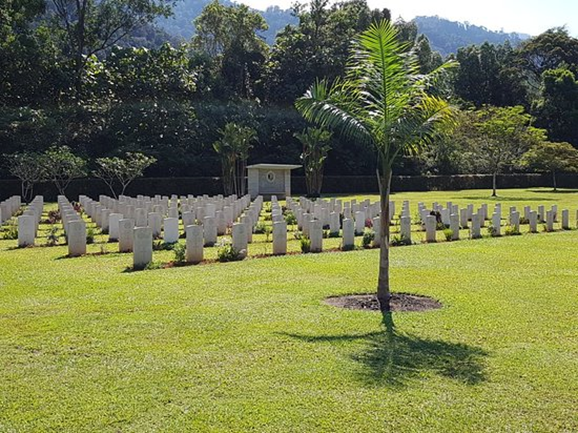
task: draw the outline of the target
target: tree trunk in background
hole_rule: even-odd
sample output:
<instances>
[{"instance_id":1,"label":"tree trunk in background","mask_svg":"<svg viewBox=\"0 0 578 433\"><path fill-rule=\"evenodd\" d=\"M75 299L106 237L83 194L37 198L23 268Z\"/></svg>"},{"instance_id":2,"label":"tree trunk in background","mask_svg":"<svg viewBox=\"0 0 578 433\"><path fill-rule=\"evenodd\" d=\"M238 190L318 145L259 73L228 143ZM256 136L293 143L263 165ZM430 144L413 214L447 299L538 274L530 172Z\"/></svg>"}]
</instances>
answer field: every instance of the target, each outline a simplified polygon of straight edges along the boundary
<instances>
[{"instance_id":1,"label":"tree trunk in background","mask_svg":"<svg viewBox=\"0 0 578 433\"><path fill-rule=\"evenodd\" d=\"M552 171L553 179L553 190L556 191L557 191L557 189L556 174L555 170Z\"/></svg>"},{"instance_id":2,"label":"tree trunk in background","mask_svg":"<svg viewBox=\"0 0 578 433\"><path fill-rule=\"evenodd\" d=\"M492 197L496 197L497 195L497 173L494 172L492 176L492 189L493 189L492 193Z\"/></svg>"}]
</instances>

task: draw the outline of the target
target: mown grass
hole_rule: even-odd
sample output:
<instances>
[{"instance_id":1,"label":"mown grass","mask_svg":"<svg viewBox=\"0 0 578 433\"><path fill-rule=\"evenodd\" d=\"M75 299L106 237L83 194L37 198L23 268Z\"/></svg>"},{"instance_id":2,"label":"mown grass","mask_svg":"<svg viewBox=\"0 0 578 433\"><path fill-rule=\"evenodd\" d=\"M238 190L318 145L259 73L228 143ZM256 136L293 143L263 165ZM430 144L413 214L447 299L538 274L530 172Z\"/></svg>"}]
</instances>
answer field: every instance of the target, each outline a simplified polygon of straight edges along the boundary
<instances>
[{"instance_id":1,"label":"mown grass","mask_svg":"<svg viewBox=\"0 0 578 433\"><path fill-rule=\"evenodd\" d=\"M141 432L153 431L366 432L378 431L437 432L523 431L556 432L578 430L578 314L578 230L562 232L422 245L392 249L392 284L395 291L428 295L440 300L445 308L425 313L394 313L395 333L389 333L380 314L340 309L322 303L328 295L371 292L376 285L378 254L376 250L300 255L128 273L122 272L131 261L131 255L109 254L63 260L67 247L12 249L15 241L0 241L0 431ZM559 207L577 208L576 196L568 201ZM459 200L434 198L422 193L424 201Z\"/></svg>"}]
</instances>

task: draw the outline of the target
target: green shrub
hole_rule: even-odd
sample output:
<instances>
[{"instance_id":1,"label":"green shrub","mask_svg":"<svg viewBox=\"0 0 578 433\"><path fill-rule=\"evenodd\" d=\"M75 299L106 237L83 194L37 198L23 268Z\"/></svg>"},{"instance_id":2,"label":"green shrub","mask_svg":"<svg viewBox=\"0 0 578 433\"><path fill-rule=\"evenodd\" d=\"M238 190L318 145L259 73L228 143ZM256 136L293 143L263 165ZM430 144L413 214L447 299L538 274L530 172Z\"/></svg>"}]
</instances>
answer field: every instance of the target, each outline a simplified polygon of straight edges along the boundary
<instances>
[{"instance_id":1,"label":"green shrub","mask_svg":"<svg viewBox=\"0 0 578 433\"><path fill-rule=\"evenodd\" d=\"M254 232L256 234L265 234L268 227L270 227L269 225L262 221L259 221L255 227Z\"/></svg>"},{"instance_id":2,"label":"green shrub","mask_svg":"<svg viewBox=\"0 0 578 433\"><path fill-rule=\"evenodd\" d=\"M505 231L504 231L506 236L510 236L521 235L519 229L513 226L508 225L508 226L505 227Z\"/></svg>"},{"instance_id":3,"label":"green shrub","mask_svg":"<svg viewBox=\"0 0 578 433\"><path fill-rule=\"evenodd\" d=\"M297 224L297 220L295 215L291 211L287 211L284 218L285 218L286 223L289 225L293 225Z\"/></svg>"},{"instance_id":4,"label":"green shrub","mask_svg":"<svg viewBox=\"0 0 578 433\"><path fill-rule=\"evenodd\" d=\"M487 227L487 231L490 236L496 236L498 235L498 231L496 227L492 225L490 225Z\"/></svg>"},{"instance_id":5,"label":"green shrub","mask_svg":"<svg viewBox=\"0 0 578 433\"><path fill-rule=\"evenodd\" d=\"M398 246L411 245L411 240L406 237L400 234L397 234L390 237L390 245L394 246Z\"/></svg>"},{"instance_id":6,"label":"green shrub","mask_svg":"<svg viewBox=\"0 0 578 433\"><path fill-rule=\"evenodd\" d=\"M375 234L374 230L369 228L365 228L362 239L362 245L364 248L368 248L372 245L371 244L375 238Z\"/></svg>"},{"instance_id":7,"label":"green shrub","mask_svg":"<svg viewBox=\"0 0 578 433\"><path fill-rule=\"evenodd\" d=\"M336 238L340 236L340 232L338 231L336 232L329 232L328 235L329 238Z\"/></svg>"},{"instance_id":8,"label":"green shrub","mask_svg":"<svg viewBox=\"0 0 578 433\"><path fill-rule=\"evenodd\" d=\"M173 249L173 253L174 251L175 258L174 262L178 264L182 264L185 263L186 259L186 248L184 244L176 243L178 244L174 244Z\"/></svg>"},{"instance_id":9,"label":"green shrub","mask_svg":"<svg viewBox=\"0 0 578 433\"><path fill-rule=\"evenodd\" d=\"M153 242L153 251L164 251L173 250L176 244L177 243L167 243L161 240L159 240Z\"/></svg>"},{"instance_id":10,"label":"green shrub","mask_svg":"<svg viewBox=\"0 0 578 433\"><path fill-rule=\"evenodd\" d=\"M87 229L86 236L86 240L87 244L91 244L94 243L95 234L95 230L91 227Z\"/></svg>"},{"instance_id":11,"label":"green shrub","mask_svg":"<svg viewBox=\"0 0 578 433\"><path fill-rule=\"evenodd\" d=\"M453 231L451 229L447 228L443 230L444 238L445 236L446 241L452 241Z\"/></svg>"},{"instance_id":12,"label":"green shrub","mask_svg":"<svg viewBox=\"0 0 578 433\"><path fill-rule=\"evenodd\" d=\"M309 253L311 250L311 241L305 237L301 237L300 241L300 245L302 253Z\"/></svg>"},{"instance_id":13,"label":"green shrub","mask_svg":"<svg viewBox=\"0 0 578 433\"><path fill-rule=\"evenodd\" d=\"M160 262L155 262L153 261L149 263L144 267L144 270L150 270L161 269L163 268L163 264Z\"/></svg>"},{"instance_id":14,"label":"green shrub","mask_svg":"<svg viewBox=\"0 0 578 433\"><path fill-rule=\"evenodd\" d=\"M223 243L217 252L217 258L219 262L226 262L237 261L242 259L241 253L233 247L232 243L227 241Z\"/></svg>"},{"instance_id":15,"label":"green shrub","mask_svg":"<svg viewBox=\"0 0 578 433\"><path fill-rule=\"evenodd\" d=\"M59 238L58 233L58 228L55 226L51 226L48 233L47 238L47 245L50 246L54 246L58 245Z\"/></svg>"},{"instance_id":16,"label":"green shrub","mask_svg":"<svg viewBox=\"0 0 578 433\"><path fill-rule=\"evenodd\" d=\"M3 235L3 239L8 240L14 240L18 239L18 229L16 224L9 224L4 228Z\"/></svg>"}]
</instances>

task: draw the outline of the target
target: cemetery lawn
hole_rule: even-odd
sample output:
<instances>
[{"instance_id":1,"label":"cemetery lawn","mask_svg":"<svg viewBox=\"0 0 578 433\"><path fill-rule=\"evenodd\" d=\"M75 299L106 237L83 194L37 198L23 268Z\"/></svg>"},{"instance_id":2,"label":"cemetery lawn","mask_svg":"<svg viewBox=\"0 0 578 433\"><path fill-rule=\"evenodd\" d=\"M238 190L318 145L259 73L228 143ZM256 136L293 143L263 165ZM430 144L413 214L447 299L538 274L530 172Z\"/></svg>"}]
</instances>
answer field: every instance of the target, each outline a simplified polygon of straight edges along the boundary
<instances>
[{"instance_id":1,"label":"cemetery lawn","mask_svg":"<svg viewBox=\"0 0 578 433\"><path fill-rule=\"evenodd\" d=\"M578 432L578 230L496 238L396 247L391 251L393 291L427 295L442 301L444 308L424 313L393 313L395 334L387 333L380 313L337 309L322 303L327 296L374 291L379 253L375 250L298 255L125 273L132 255L112 253L65 259L66 246L13 249L16 241L0 240L0 431L133 432L247 432L503 432ZM504 210L510 205L559 204L559 209L570 208L573 228L578 204L578 192L550 193L545 190L500 191ZM395 194L393 200L431 201L476 202L474 196L491 204L485 191ZM155 252L155 259L171 260L172 252ZM103 247L92 245L92 253Z\"/></svg>"}]
</instances>

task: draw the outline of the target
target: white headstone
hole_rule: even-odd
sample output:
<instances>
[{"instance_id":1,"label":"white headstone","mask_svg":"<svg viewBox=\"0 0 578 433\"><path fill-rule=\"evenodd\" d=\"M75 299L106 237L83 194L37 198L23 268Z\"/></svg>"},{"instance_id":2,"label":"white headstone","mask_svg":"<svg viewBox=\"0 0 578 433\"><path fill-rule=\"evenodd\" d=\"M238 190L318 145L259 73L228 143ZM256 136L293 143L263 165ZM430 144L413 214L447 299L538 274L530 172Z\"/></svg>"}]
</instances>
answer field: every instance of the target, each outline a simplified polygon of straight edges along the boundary
<instances>
[{"instance_id":1,"label":"white headstone","mask_svg":"<svg viewBox=\"0 0 578 433\"><path fill-rule=\"evenodd\" d=\"M492 216L492 236L501 236L501 216L499 213L495 212Z\"/></svg>"},{"instance_id":2,"label":"white headstone","mask_svg":"<svg viewBox=\"0 0 578 433\"><path fill-rule=\"evenodd\" d=\"M350 249L354 248L355 233L354 232L354 224L353 220L349 218L345 218L343 221L342 234L342 249Z\"/></svg>"},{"instance_id":3,"label":"white headstone","mask_svg":"<svg viewBox=\"0 0 578 433\"><path fill-rule=\"evenodd\" d=\"M123 215L119 213L111 213L109 216L109 240L112 241L117 241L119 238L119 223L120 221L123 217Z\"/></svg>"},{"instance_id":4,"label":"white headstone","mask_svg":"<svg viewBox=\"0 0 578 433\"><path fill-rule=\"evenodd\" d=\"M378 215L372 219L372 224L374 233L374 237L372 242L372 246L378 248L376 247L380 247L381 243L381 235L380 237L381 229L381 219Z\"/></svg>"},{"instance_id":5,"label":"white headstone","mask_svg":"<svg viewBox=\"0 0 578 433\"><path fill-rule=\"evenodd\" d=\"M179 236L179 219L170 217L164 219L164 223L163 225L164 229L163 238L164 242L170 244L178 242Z\"/></svg>"},{"instance_id":6,"label":"white headstone","mask_svg":"<svg viewBox=\"0 0 578 433\"><path fill-rule=\"evenodd\" d=\"M411 218L408 216L402 216L400 220L400 235L403 241L408 242L406 243L411 243Z\"/></svg>"},{"instance_id":7,"label":"white headstone","mask_svg":"<svg viewBox=\"0 0 578 433\"><path fill-rule=\"evenodd\" d=\"M510 214L510 225L515 232L518 233L520 229L520 213L517 211L515 211Z\"/></svg>"},{"instance_id":8,"label":"white headstone","mask_svg":"<svg viewBox=\"0 0 578 433\"><path fill-rule=\"evenodd\" d=\"M426 218L425 224L426 234L426 242L436 242L436 236L437 220L435 216L433 215L428 215Z\"/></svg>"},{"instance_id":9,"label":"white headstone","mask_svg":"<svg viewBox=\"0 0 578 433\"><path fill-rule=\"evenodd\" d=\"M80 219L75 221L70 221L68 224L67 238L68 248L68 255L72 257L80 256L86 254L87 248L87 241L86 236L87 232L86 227L86 223Z\"/></svg>"},{"instance_id":10,"label":"white headstone","mask_svg":"<svg viewBox=\"0 0 578 433\"><path fill-rule=\"evenodd\" d=\"M273 255L282 255L286 254L287 250L287 222L283 221L273 223L272 235L273 241Z\"/></svg>"},{"instance_id":11,"label":"white headstone","mask_svg":"<svg viewBox=\"0 0 578 433\"><path fill-rule=\"evenodd\" d=\"M146 227L148 226L147 215L147 210L143 208L137 208L135 211L135 227Z\"/></svg>"},{"instance_id":12,"label":"white headstone","mask_svg":"<svg viewBox=\"0 0 578 433\"><path fill-rule=\"evenodd\" d=\"M34 245L36 226L35 217L31 215L23 215L18 217L18 246L23 247L31 245Z\"/></svg>"},{"instance_id":13,"label":"white headstone","mask_svg":"<svg viewBox=\"0 0 578 433\"><path fill-rule=\"evenodd\" d=\"M121 219L119 222L119 252L129 252L133 250L134 222L132 219Z\"/></svg>"},{"instance_id":14,"label":"white headstone","mask_svg":"<svg viewBox=\"0 0 578 433\"><path fill-rule=\"evenodd\" d=\"M162 228L162 216L160 213L156 212L152 212L148 213L148 225L152 230L152 234L153 238L158 238L161 236Z\"/></svg>"},{"instance_id":15,"label":"white headstone","mask_svg":"<svg viewBox=\"0 0 578 433\"><path fill-rule=\"evenodd\" d=\"M452 232L452 236L451 239L455 241L455 240L459 240L460 234L459 214L453 213L450 216L450 228Z\"/></svg>"},{"instance_id":16,"label":"white headstone","mask_svg":"<svg viewBox=\"0 0 578 433\"><path fill-rule=\"evenodd\" d=\"M472 239L476 239L481 237L481 221L482 219L480 213L475 213L472 215L471 222L471 237Z\"/></svg>"},{"instance_id":17,"label":"white headstone","mask_svg":"<svg viewBox=\"0 0 578 433\"><path fill-rule=\"evenodd\" d=\"M152 245L152 229L149 227L136 227L134 230L133 240L134 238L133 251L133 267L136 269L142 269L152 262L152 256L153 252Z\"/></svg>"},{"instance_id":18,"label":"white headstone","mask_svg":"<svg viewBox=\"0 0 578 433\"><path fill-rule=\"evenodd\" d=\"M246 252L248 246L247 227L246 223L234 223L232 229L233 248L238 252L245 250Z\"/></svg>"},{"instance_id":19,"label":"white headstone","mask_svg":"<svg viewBox=\"0 0 578 433\"><path fill-rule=\"evenodd\" d=\"M365 227L365 212L361 211L357 211L356 213L355 211L355 234L358 235L362 235L364 231Z\"/></svg>"},{"instance_id":20,"label":"white headstone","mask_svg":"<svg viewBox=\"0 0 578 433\"><path fill-rule=\"evenodd\" d=\"M569 210L567 209L563 209L562 212L562 229L564 230L568 230L570 229L569 216Z\"/></svg>"},{"instance_id":21,"label":"white headstone","mask_svg":"<svg viewBox=\"0 0 578 433\"><path fill-rule=\"evenodd\" d=\"M530 211L529 216L529 231L532 233L536 233L537 231L537 227L538 215L536 211Z\"/></svg>"},{"instance_id":22,"label":"white headstone","mask_svg":"<svg viewBox=\"0 0 578 433\"><path fill-rule=\"evenodd\" d=\"M203 251L204 243L203 226L197 225L190 225L185 227L186 237L186 261L190 263L200 263L203 259Z\"/></svg>"},{"instance_id":23,"label":"white headstone","mask_svg":"<svg viewBox=\"0 0 578 433\"><path fill-rule=\"evenodd\" d=\"M215 218L207 215L204 219L204 223L203 225L205 245L208 246L214 246L217 242L217 228Z\"/></svg>"},{"instance_id":24,"label":"white headstone","mask_svg":"<svg viewBox=\"0 0 578 433\"><path fill-rule=\"evenodd\" d=\"M311 220L310 233L311 246L310 251L313 252L322 252L323 235L323 231L322 222L319 220Z\"/></svg>"}]
</instances>

